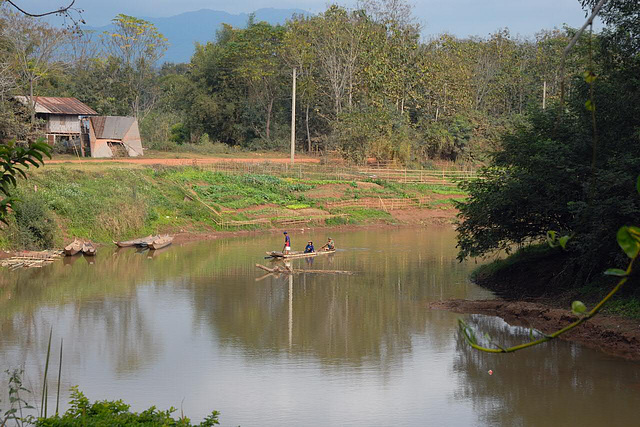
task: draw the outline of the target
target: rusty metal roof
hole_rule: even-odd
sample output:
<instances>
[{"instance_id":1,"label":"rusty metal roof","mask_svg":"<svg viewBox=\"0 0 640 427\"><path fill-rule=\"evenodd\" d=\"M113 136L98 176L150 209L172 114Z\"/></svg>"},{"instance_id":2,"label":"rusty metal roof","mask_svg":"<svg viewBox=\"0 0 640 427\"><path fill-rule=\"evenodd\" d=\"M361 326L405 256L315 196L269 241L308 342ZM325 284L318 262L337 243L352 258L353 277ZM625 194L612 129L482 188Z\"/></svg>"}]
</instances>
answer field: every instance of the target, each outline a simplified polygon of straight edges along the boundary
<instances>
[{"instance_id":1,"label":"rusty metal roof","mask_svg":"<svg viewBox=\"0 0 640 427\"><path fill-rule=\"evenodd\" d=\"M85 104L75 98L55 97L34 97L36 103L35 107L36 113L70 115L97 115L98 113ZM29 102L28 97L24 96L16 96L15 99L28 106Z\"/></svg>"},{"instance_id":2,"label":"rusty metal roof","mask_svg":"<svg viewBox=\"0 0 640 427\"><path fill-rule=\"evenodd\" d=\"M132 117L111 116L100 116L96 117L91 117L90 120L97 139L107 139L122 140L134 123L136 118Z\"/></svg>"}]
</instances>

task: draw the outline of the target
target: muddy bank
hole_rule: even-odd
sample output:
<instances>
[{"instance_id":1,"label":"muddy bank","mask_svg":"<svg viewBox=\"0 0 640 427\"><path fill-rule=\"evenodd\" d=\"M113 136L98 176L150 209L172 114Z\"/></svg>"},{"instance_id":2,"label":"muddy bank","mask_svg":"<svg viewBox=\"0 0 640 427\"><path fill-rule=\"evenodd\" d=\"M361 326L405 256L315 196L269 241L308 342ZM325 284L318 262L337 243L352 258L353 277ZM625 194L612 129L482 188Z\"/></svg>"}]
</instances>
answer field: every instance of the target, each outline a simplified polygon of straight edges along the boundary
<instances>
[{"instance_id":1,"label":"muddy bank","mask_svg":"<svg viewBox=\"0 0 640 427\"><path fill-rule=\"evenodd\" d=\"M540 303L516 301L492 300L446 300L429 304L429 308L450 311L465 314L482 314L500 317L510 324L516 326L530 327L546 333L551 333L578 319L570 311L551 307ZM557 338L579 343L587 347L597 349L608 354L632 360L640 361L640 320L634 320L611 316L599 315Z\"/></svg>"}]
</instances>

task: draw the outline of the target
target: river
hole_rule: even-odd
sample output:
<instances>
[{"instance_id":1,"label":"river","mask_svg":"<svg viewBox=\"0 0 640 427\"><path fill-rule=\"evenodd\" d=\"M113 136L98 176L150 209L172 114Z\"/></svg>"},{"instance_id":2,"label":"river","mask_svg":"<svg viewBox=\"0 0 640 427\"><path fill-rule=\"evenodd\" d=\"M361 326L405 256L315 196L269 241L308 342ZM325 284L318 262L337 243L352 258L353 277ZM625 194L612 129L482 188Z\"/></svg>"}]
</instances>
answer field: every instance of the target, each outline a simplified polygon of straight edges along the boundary
<instances>
[{"instance_id":1,"label":"river","mask_svg":"<svg viewBox=\"0 0 640 427\"><path fill-rule=\"evenodd\" d=\"M413 426L422 425L473 426L636 425L640 402L640 363L621 360L562 340L510 355L485 355L469 348L457 335L457 314L427 309L429 302L450 298L490 298L492 294L467 281L474 262L460 263L456 260L455 233L448 228L391 229L330 232L339 249L335 254L293 261L294 269L356 271L356 275L298 274L291 277L264 276L255 263L270 265L263 252L281 249L281 235L268 234L175 245L154 254L128 249L101 248L95 259L74 256L44 268L0 273L0 369L25 367L25 385L39 395L50 327L53 335L49 389L55 391L60 340L64 339L62 372L63 408L68 408L69 387L76 384L91 400L122 399L138 412L153 405L163 409L174 406L196 421L218 409L222 426L369 426L374 425ZM500 319L483 316L464 316L466 320L499 342L510 343L528 339L529 330L509 326ZM328 232L289 230L295 250L311 239L320 247ZM55 406L55 393L49 392L49 414ZM6 409L6 390L2 387L0 408Z\"/></svg>"}]
</instances>

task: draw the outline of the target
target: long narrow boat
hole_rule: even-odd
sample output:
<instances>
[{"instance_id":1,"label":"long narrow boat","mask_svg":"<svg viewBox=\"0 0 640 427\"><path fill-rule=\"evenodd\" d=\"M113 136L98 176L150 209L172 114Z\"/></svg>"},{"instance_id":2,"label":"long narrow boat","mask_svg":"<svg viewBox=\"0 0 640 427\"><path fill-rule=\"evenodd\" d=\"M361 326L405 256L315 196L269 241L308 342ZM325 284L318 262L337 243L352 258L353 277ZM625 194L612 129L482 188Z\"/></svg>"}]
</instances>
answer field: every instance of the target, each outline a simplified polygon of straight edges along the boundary
<instances>
[{"instance_id":1,"label":"long narrow boat","mask_svg":"<svg viewBox=\"0 0 640 427\"><path fill-rule=\"evenodd\" d=\"M282 259L288 259L303 258L314 257L320 255L330 254L335 253L335 249L333 250L326 250L328 251L322 250L317 252L313 252L307 253L296 251L291 252L288 254L284 254L281 252L275 251L267 252L265 253L273 258Z\"/></svg>"},{"instance_id":2,"label":"long narrow boat","mask_svg":"<svg viewBox=\"0 0 640 427\"><path fill-rule=\"evenodd\" d=\"M97 249L93 242L88 241L83 243L82 248L82 252L84 255L91 256L95 256L97 252Z\"/></svg>"},{"instance_id":3,"label":"long narrow boat","mask_svg":"<svg viewBox=\"0 0 640 427\"><path fill-rule=\"evenodd\" d=\"M149 236L141 238L131 240L127 241L123 241L113 242L119 247L133 247L131 246L145 247L155 239L156 239L160 236L155 236L149 235Z\"/></svg>"},{"instance_id":4,"label":"long narrow boat","mask_svg":"<svg viewBox=\"0 0 640 427\"><path fill-rule=\"evenodd\" d=\"M70 245L65 246L64 251L65 255L70 256L76 255L78 253L82 250L83 245L82 241L78 240L79 239L74 239L74 241L69 244Z\"/></svg>"},{"instance_id":5,"label":"long narrow boat","mask_svg":"<svg viewBox=\"0 0 640 427\"><path fill-rule=\"evenodd\" d=\"M163 248L171 244L173 240L173 236L164 235L166 236L160 236L155 239L150 243L149 242L148 246L150 249L155 250Z\"/></svg>"}]
</instances>

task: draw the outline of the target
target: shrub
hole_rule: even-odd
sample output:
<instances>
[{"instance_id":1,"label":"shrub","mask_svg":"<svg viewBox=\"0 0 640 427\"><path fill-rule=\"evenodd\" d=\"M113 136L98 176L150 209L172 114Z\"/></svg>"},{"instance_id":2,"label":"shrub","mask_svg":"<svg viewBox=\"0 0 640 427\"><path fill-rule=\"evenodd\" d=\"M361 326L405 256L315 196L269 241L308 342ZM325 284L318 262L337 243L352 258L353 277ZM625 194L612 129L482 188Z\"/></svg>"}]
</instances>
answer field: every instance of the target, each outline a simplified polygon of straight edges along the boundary
<instances>
[{"instance_id":1,"label":"shrub","mask_svg":"<svg viewBox=\"0 0 640 427\"><path fill-rule=\"evenodd\" d=\"M53 247L56 228L55 220L44 200L33 193L24 191L19 194L20 201L14 204L15 222L17 237L16 241L21 247L33 250L39 250Z\"/></svg>"},{"instance_id":2,"label":"shrub","mask_svg":"<svg viewBox=\"0 0 640 427\"><path fill-rule=\"evenodd\" d=\"M218 412L214 411L199 424L192 424L188 418L184 417L175 419L170 415L177 410L173 408L163 411L152 407L139 413L130 411L130 405L126 404L121 400L113 401L97 401L92 403L74 386L72 394L71 406L64 415L38 419L35 424L37 427L74 426L182 426L187 427L196 425L203 427L218 425Z\"/></svg>"}]
</instances>

